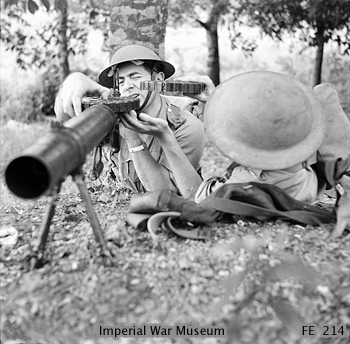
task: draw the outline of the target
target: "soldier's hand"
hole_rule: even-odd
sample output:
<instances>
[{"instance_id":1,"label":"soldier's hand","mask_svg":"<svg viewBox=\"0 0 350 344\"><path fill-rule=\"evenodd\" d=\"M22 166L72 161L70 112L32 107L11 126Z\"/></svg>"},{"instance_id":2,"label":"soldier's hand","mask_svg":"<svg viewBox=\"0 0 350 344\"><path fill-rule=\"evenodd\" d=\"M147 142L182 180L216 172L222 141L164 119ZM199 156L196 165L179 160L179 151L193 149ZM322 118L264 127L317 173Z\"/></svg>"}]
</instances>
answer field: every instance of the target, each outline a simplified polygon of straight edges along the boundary
<instances>
[{"instance_id":1,"label":"soldier's hand","mask_svg":"<svg viewBox=\"0 0 350 344\"><path fill-rule=\"evenodd\" d=\"M165 132L169 130L169 127L167 121L162 119L152 117L144 113L141 113L137 116L136 112L132 110L128 113L120 114L120 119L122 123L126 128L141 134L145 134L154 136L158 137L162 136Z\"/></svg>"},{"instance_id":2,"label":"soldier's hand","mask_svg":"<svg viewBox=\"0 0 350 344\"><path fill-rule=\"evenodd\" d=\"M57 96L55 102L55 111L56 115L59 120L65 120L71 117L81 114L82 110L82 97L88 92L98 92L103 98L107 98L110 94L111 90L107 88L100 85L96 82L82 73L76 72L69 75L63 83Z\"/></svg>"},{"instance_id":3,"label":"soldier's hand","mask_svg":"<svg viewBox=\"0 0 350 344\"><path fill-rule=\"evenodd\" d=\"M182 81L203 83L206 85L205 89L202 93L198 94L188 94L184 93L185 96L191 97L196 99L204 103L205 103L215 88L215 86L211 79L208 76L202 75L191 74L191 75L184 76L176 79L173 81Z\"/></svg>"},{"instance_id":4,"label":"soldier's hand","mask_svg":"<svg viewBox=\"0 0 350 344\"><path fill-rule=\"evenodd\" d=\"M128 146L137 146L142 141L138 132L135 131L125 127L123 124L123 123L122 119L119 123L119 135L127 142Z\"/></svg>"}]
</instances>

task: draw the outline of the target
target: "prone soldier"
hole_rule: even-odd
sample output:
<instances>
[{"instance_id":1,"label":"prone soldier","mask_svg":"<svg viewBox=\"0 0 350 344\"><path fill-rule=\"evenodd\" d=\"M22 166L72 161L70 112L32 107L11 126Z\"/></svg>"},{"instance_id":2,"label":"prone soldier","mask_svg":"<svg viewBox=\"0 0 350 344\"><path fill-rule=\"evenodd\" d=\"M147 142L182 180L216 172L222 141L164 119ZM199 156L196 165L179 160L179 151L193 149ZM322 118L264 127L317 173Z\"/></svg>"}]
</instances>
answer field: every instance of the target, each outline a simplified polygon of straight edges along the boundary
<instances>
[{"instance_id":1,"label":"prone soldier","mask_svg":"<svg viewBox=\"0 0 350 344\"><path fill-rule=\"evenodd\" d=\"M160 188L167 188L179 193L185 197L189 197L198 187L202 181L199 171L201 159L205 143L204 123L190 113L171 104L169 100L157 91L141 90L140 84L151 81L160 82L174 75L175 69L169 62L161 60L159 56L146 47L137 45L129 45L119 49L114 55L109 66L100 73L98 83L81 73L72 73L64 82L56 99L55 110L57 118L62 121L80 114L82 98L87 92L97 92L104 98L108 98L112 91L113 85L113 70L118 67L118 75L119 90L122 97L131 97L139 99L141 107L137 112L133 110L119 114L120 120L119 130L121 139L119 152L111 151L109 158L117 167L123 181L131 190L139 192L150 191Z\"/></svg>"}]
</instances>

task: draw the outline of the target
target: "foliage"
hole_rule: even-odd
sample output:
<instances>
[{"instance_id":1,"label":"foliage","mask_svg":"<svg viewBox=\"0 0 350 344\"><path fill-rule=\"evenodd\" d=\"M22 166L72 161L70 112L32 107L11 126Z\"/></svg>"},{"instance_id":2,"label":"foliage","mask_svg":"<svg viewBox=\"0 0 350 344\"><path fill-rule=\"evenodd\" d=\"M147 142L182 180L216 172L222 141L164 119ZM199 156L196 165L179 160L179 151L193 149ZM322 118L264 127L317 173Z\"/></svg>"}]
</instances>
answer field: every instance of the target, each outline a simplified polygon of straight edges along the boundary
<instances>
[{"instance_id":1,"label":"foliage","mask_svg":"<svg viewBox=\"0 0 350 344\"><path fill-rule=\"evenodd\" d=\"M281 41L286 33L292 34L310 46L317 48L314 69L314 85L321 83L322 66L324 45L328 42L332 41L337 43L342 54L350 54L350 0L298 0L294 1L282 0L237 0L235 7L235 15L246 19L248 24L254 26L258 26L264 34L268 35L274 39Z\"/></svg>"},{"instance_id":2,"label":"foliage","mask_svg":"<svg viewBox=\"0 0 350 344\"><path fill-rule=\"evenodd\" d=\"M53 115L54 100L60 84L69 71L68 61L61 62L62 56L68 55L72 56L85 54L87 47L87 36L91 28L107 30L108 26L108 11L105 6L98 8L99 3L104 5L105 1L96 2L75 0L69 2L69 8L67 0L55 0L53 3L47 0L36 1L30 0L2 0L1 24L2 28L0 38L7 50L11 50L16 53L16 62L21 69L35 71L29 80L21 80L19 69L15 70L10 79L5 81L1 86L2 90L2 108L1 117L27 121L33 121L40 120L42 115ZM62 35L62 13L68 9L68 28L67 35ZM6 88L15 83L15 91ZM62 44L67 40L69 45Z\"/></svg>"},{"instance_id":3,"label":"foliage","mask_svg":"<svg viewBox=\"0 0 350 344\"><path fill-rule=\"evenodd\" d=\"M218 43L218 24L223 14L227 11L229 2L228 0L221 0L219 1L205 1L204 3L198 2L191 2L191 6L182 1L183 2L170 2L170 16L176 18L175 22L182 21L185 17L193 20L206 30L208 53L207 65L208 69L206 73L216 86L220 83L220 67ZM202 20L199 17L198 11L204 11L203 5L208 6L207 13L207 18ZM173 19L171 23L174 23Z\"/></svg>"},{"instance_id":4,"label":"foliage","mask_svg":"<svg viewBox=\"0 0 350 344\"><path fill-rule=\"evenodd\" d=\"M54 102L57 95L60 84L60 74L58 64L51 63L38 71L22 70L15 66L11 65L6 72L2 71L0 87L0 118L2 123L6 123L9 119L20 121L26 123L32 123L41 121L47 116L55 116L54 111ZM92 72L89 68L85 67L80 70L92 78L96 78L96 73Z\"/></svg>"},{"instance_id":5,"label":"foliage","mask_svg":"<svg viewBox=\"0 0 350 344\"><path fill-rule=\"evenodd\" d=\"M200 1L198 0L194 1L180 0L169 0L169 16L168 25L175 28L186 24L197 26L201 25L200 23L209 20L211 16L217 14L219 18L218 19L219 26L226 27L228 31L232 49L241 49L246 56L250 56L254 52L257 47L256 40L245 38L240 31L236 28L235 24L239 19L233 10L234 1L225 0L221 1L211 0ZM214 8L216 12L212 12Z\"/></svg>"},{"instance_id":6,"label":"foliage","mask_svg":"<svg viewBox=\"0 0 350 344\"><path fill-rule=\"evenodd\" d=\"M334 85L339 95L342 106L346 115L350 120L350 62L348 58L339 54L336 48L334 48L324 53L324 61L323 76L324 82L330 83ZM281 72L294 77L305 85L309 85L311 80L313 67L310 52L304 51L302 53L278 57L276 62L279 67Z\"/></svg>"},{"instance_id":7,"label":"foliage","mask_svg":"<svg viewBox=\"0 0 350 344\"><path fill-rule=\"evenodd\" d=\"M210 0L198 1L193 1L191 2L184 0L177 1L171 0L169 2L169 25L176 27L185 23L191 22L193 23L198 20L204 21L208 19L207 16L210 11L214 6L217 1ZM223 14L227 13L230 4L229 1L221 0L219 2L220 8L220 12Z\"/></svg>"},{"instance_id":8,"label":"foliage","mask_svg":"<svg viewBox=\"0 0 350 344\"><path fill-rule=\"evenodd\" d=\"M349 77L350 65L350 59L346 58L341 58L337 53L333 53L326 57L325 61L328 67L324 72L325 80L336 85L337 85L342 107L350 120L350 81ZM348 71L348 73L344 73L344 71Z\"/></svg>"},{"instance_id":9,"label":"foliage","mask_svg":"<svg viewBox=\"0 0 350 344\"><path fill-rule=\"evenodd\" d=\"M46 129L45 125L39 124L32 124L30 125L26 123L13 120L7 121L2 119L2 124L0 129L1 145L1 151L0 170L2 174L5 166L12 157L16 155L21 151L31 145L37 140L44 134Z\"/></svg>"},{"instance_id":10,"label":"foliage","mask_svg":"<svg viewBox=\"0 0 350 344\"><path fill-rule=\"evenodd\" d=\"M42 0L38 3L33 0L2 0L4 10L1 17L1 26L2 28L0 38L4 43L7 48L17 53L17 62L22 69L36 67L40 68L51 64L51 61L57 60L60 54L62 39L60 35L61 26L58 17L61 10L69 9L68 22L68 29L67 38L69 43L68 48L68 53L73 56L77 54L84 54L86 51L86 45L87 35L90 27L107 30L108 28L108 11L94 6L94 2L73 0L69 2L69 8L66 0L55 0L53 7L48 0ZM35 17L30 16L35 13Z\"/></svg>"},{"instance_id":11,"label":"foliage","mask_svg":"<svg viewBox=\"0 0 350 344\"><path fill-rule=\"evenodd\" d=\"M290 32L297 35L301 40L306 42L310 46L317 46L318 42L316 36L317 31L322 30L325 42L332 41L336 42L342 48L343 53L350 54L350 0L299 0L295 1L281 0L238 0L234 10L239 14L247 16L248 22L251 25L259 26L263 32L275 39L282 41L284 32Z\"/></svg>"},{"instance_id":12,"label":"foliage","mask_svg":"<svg viewBox=\"0 0 350 344\"><path fill-rule=\"evenodd\" d=\"M27 123L37 122L43 119L43 116L50 116L54 115L53 111L54 101L59 85L59 73L57 65L51 64L36 74L14 69L14 72L8 76L3 74L1 82L1 121L5 122L10 119L21 121Z\"/></svg>"},{"instance_id":13,"label":"foliage","mask_svg":"<svg viewBox=\"0 0 350 344\"><path fill-rule=\"evenodd\" d=\"M41 86L42 86L39 82L38 78L32 77L27 79L22 83L18 80L2 80L1 87L1 122L5 124L7 120L12 119L28 123L42 119L42 115L41 111L42 105L42 100L43 96Z\"/></svg>"},{"instance_id":14,"label":"foliage","mask_svg":"<svg viewBox=\"0 0 350 344\"><path fill-rule=\"evenodd\" d=\"M323 51L324 44L331 41L335 42L339 47L339 51L343 54L350 54L350 0L298 0L294 1L284 0L234 0L219 2L225 7L220 16L220 24L228 29L232 49L240 49L249 57L258 47L257 39L247 39L242 32L242 24L260 28L261 32L271 37L277 41L283 41L287 34L292 34L309 46L318 48L314 66L314 85L321 82ZM170 0L169 17L169 24L175 27L185 23L198 24L205 18L212 17L211 10L215 2L209 0L205 1L195 1L189 2L185 0L180 1Z\"/></svg>"},{"instance_id":15,"label":"foliage","mask_svg":"<svg viewBox=\"0 0 350 344\"><path fill-rule=\"evenodd\" d=\"M59 89L60 79L59 71L57 65L52 64L48 66L41 77L42 81L42 92L41 105L42 103L41 112L46 116L55 116L54 110L54 106L55 98L57 94Z\"/></svg>"}]
</instances>

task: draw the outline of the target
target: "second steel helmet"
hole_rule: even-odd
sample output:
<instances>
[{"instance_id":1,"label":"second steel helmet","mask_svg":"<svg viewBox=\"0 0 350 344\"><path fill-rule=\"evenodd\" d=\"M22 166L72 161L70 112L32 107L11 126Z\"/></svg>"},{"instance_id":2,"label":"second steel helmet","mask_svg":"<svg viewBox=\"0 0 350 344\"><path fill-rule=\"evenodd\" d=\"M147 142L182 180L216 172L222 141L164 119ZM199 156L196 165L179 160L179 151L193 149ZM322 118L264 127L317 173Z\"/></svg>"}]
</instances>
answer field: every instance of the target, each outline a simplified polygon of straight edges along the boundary
<instances>
[{"instance_id":1,"label":"second steel helmet","mask_svg":"<svg viewBox=\"0 0 350 344\"><path fill-rule=\"evenodd\" d=\"M113 88L113 78L109 74L111 67L127 62L138 61L151 62L155 63L158 67L159 71L162 71L165 75L165 79L169 78L169 77L175 73L175 69L173 65L167 62L162 60L155 52L148 48L144 46L138 45L128 45L122 47L116 51L111 60L110 65L101 72L99 76L99 80L101 84L106 87Z\"/></svg>"},{"instance_id":2,"label":"second steel helmet","mask_svg":"<svg viewBox=\"0 0 350 344\"><path fill-rule=\"evenodd\" d=\"M312 90L308 88L293 78L279 73L258 71L240 74L229 79L219 85L214 91L206 103L204 118L206 129L210 139L225 156L244 166L264 170L272 170L289 168L306 160L316 152L321 145L325 135L325 123L320 102Z\"/></svg>"}]
</instances>

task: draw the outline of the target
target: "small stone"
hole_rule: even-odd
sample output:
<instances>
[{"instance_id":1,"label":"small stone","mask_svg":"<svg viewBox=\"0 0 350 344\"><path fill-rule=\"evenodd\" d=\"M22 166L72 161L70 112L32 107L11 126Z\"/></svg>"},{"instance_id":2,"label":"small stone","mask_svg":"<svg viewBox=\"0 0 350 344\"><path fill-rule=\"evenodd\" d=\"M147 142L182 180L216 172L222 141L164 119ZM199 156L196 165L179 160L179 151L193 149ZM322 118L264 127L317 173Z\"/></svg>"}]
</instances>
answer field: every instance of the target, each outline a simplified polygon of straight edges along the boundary
<instances>
[{"instance_id":1,"label":"small stone","mask_svg":"<svg viewBox=\"0 0 350 344\"><path fill-rule=\"evenodd\" d=\"M130 285L136 285L140 283L140 279L134 279L130 281Z\"/></svg>"},{"instance_id":2,"label":"small stone","mask_svg":"<svg viewBox=\"0 0 350 344\"><path fill-rule=\"evenodd\" d=\"M207 278L212 278L214 275L214 273L212 269L204 269L206 270L201 270L200 273L201 276Z\"/></svg>"}]
</instances>

